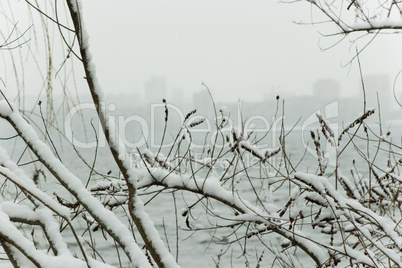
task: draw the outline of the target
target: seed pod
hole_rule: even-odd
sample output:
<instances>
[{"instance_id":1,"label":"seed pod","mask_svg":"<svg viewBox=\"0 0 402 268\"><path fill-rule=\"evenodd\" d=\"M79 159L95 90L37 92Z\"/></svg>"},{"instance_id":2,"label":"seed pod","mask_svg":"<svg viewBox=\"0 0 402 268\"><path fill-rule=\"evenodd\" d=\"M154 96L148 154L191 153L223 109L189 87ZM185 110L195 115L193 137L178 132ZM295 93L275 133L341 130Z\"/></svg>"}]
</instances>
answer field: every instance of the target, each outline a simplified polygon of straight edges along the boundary
<instances>
[{"instance_id":1,"label":"seed pod","mask_svg":"<svg viewBox=\"0 0 402 268\"><path fill-rule=\"evenodd\" d=\"M188 113L187 114L185 117L184 121L186 121L189 117L195 113L196 113L197 110L195 109L193 110Z\"/></svg>"}]
</instances>

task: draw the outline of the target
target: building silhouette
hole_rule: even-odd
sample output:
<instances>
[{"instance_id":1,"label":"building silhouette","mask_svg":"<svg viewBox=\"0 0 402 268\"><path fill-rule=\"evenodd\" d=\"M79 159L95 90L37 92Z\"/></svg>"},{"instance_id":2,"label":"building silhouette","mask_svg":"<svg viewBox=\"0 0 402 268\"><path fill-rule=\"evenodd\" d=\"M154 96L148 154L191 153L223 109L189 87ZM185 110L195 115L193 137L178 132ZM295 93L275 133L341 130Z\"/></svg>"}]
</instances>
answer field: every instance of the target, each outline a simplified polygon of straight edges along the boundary
<instances>
[{"instance_id":1,"label":"building silhouette","mask_svg":"<svg viewBox=\"0 0 402 268\"><path fill-rule=\"evenodd\" d=\"M155 103L161 103L163 99L167 97L166 81L166 77L160 76L152 75L150 79L146 81L145 82L145 87L144 85L145 92L145 96L146 102Z\"/></svg>"},{"instance_id":2,"label":"building silhouette","mask_svg":"<svg viewBox=\"0 0 402 268\"><path fill-rule=\"evenodd\" d=\"M378 108L378 101L379 100L382 112L389 112L391 107L392 95L392 88L391 88L389 75L383 74L376 74L372 75L368 75L364 77L364 87L366 95L366 102L368 108ZM378 100L377 99L378 95Z\"/></svg>"},{"instance_id":3,"label":"building silhouette","mask_svg":"<svg viewBox=\"0 0 402 268\"><path fill-rule=\"evenodd\" d=\"M313 88L313 94L315 98L319 101L326 101L324 102L339 100L340 96L340 86L338 81L331 79L319 79L314 83Z\"/></svg>"}]
</instances>

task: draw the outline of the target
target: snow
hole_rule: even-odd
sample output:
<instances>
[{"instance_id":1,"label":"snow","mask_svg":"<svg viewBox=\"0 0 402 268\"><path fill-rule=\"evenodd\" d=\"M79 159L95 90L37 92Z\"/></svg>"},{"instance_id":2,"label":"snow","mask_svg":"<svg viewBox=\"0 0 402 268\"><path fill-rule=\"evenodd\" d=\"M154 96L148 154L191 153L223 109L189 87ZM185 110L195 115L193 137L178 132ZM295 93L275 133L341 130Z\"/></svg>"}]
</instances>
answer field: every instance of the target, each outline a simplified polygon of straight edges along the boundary
<instances>
[{"instance_id":1,"label":"snow","mask_svg":"<svg viewBox=\"0 0 402 268\"><path fill-rule=\"evenodd\" d=\"M173 257L167 249L161 239L159 234L157 230L154 226L154 224L149 215L145 212L143 203L139 197L136 194L132 199L132 204L134 217L136 220L141 222L140 226L147 226L144 229L143 239L151 242L153 247L161 258L161 262L163 263L164 267L180 267L176 263Z\"/></svg>"},{"instance_id":2,"label":"snow","mask_svg":"<svg viewBox=\"0 0 402 268\"><path fill-rule=\"evenodd\" d=\"M400 267L402 267L402 262L400 258L395 252L390 249L387 248L380 243L376 241L377 239L372 237L369 231L365 228L364 227L360 227L359 224L356 224L356 226L362 234L364 234L365 237L369 239L371 243L375 244L376 247L380 249L383 253L390 257L390 259L394 261Z\"/></svg>"},{"instance_id":3,"label":"snow","mask_svg":"<svg viewBox=\"0 0 402 268\"><path fill-rule=\"evenodd\" d=\"M83 185L80 179L70 172L58 159L54 157L51 151L47 145L40 141L37 135L31 126L25 122L22 116L15 110L12 112L5 108L5 99L0 102L0 115L11 123L20 135L38 158L46 167L59 181L86 209L91 215L121 246L134 266L139 267L149 267L150 265L145 255L137 245L130 231L123 223L119 221L115 214L104 207ZM107 121L107 117L106 110L102 101L103 94L97 80L95 66L89 50L89 38L84 26L81 11L81 2L69 0L67 2L75 24L75 28L79 31L78 38L83 63L86 74L86 78L96 105L98 105L97 110L105 133L108 139L109 146L125 178L134 184L134 188L137 181L137 174L135 170L130 169L129 158L122 141L118 135L116 126L112 120ZM152 237L152 239L156 239L157 234L151 231L155 228L145 212L137 210L138 214L142 220L142 226ZM163 257L165 258L171 255L166 250L162 253L169 255ZM159 246L157 250L162 250Z\"/></svg>"},{"instance_id":4,"label":"snow","mask_svg":"<svg viewBox=\"0 0 402 268\"><path fill-rule=\"evenodd\" d=\"M0 203L0 210L6 214L7 214L9 218L23 219L30 222L39 222L39 220L38 216L31 208L26 205L22 205L14 203L9 201L5 201L5 202Z\"/></svg>"},{"instance_id":5,"label":"snow","mask_svg":"<svg viewBox=\"0 0 402 268\"><path fill-rule=\"evenodd\" d=\"M223 187L219 177L212 174L207 178L174 173L160 167L155 167L150 174L148 169L128 169L128 180L138 188L154 185L161 185L171 188L187 190L213 198L236 209L241 215L233 216L233 220L254 222L260 225L265 224L267 229L277 232L284 238L294 241L298 246L314 250L314 258L323 263L327 258L326 249L316 241L311 240L302 232L296 229L277 228L277 208L271 207L265 210L244 200L236 193ZM15 109L14 113L4 109L5 115L14 126L23 139L27 142L37 156L66 188L85 206L95 220L103 223L109 233L120 240L126 252L138 266L150 266L147 260L132 238L132 234L119 220L85 189L80 179L67 170L58 159L54 157L49 147L40 140L32 128ZM376 223L376 227L392 239L397 247L402 247L402 230L396 226L394 222L378 215L358 202L356 196L345 198L336 190L326 177L298 172L293 177L304 183L310 191L301 192L299 188L294 188L290 197L294 199L290 212L290 218L295 218L305 210L306 200L311 200L327 208L315 219L314 223L343 216L355 225L346 227L351 230L358 228L367 238L371 239L368 229L357 224L355 219L357 210L368 221ZM0 161L3 165L0 169L0 173L8 177L17 184L33 193L35 197L52 210L68 218L70 212L38 189L8 157L4 150L0 148ZM163 256L162 261L173 267L177 265L173 258L164 245L148 214L144 211L142 202L136 194L133 199L135 209L133 212L144 227L144 233L156 249ZM31 220L37 220L35 213L28 207L17 207L11 203L3 203L0 208L3 214L2 222L10 222L9 217L24 217ZM123 189L124 181L120 180L99 183L94 189L117 191ZM345 250L359 261L372 265L372 260L366 256L351 248L340 247L339 250ZM266 153L244 140L239 140L239 146L261 157L265 157ZM52 223L52 217L46 207L38 211L46 221L50 233L52 229L58 227ZM54 242L63 256L68 255L69 251L60 237L54 236ZM376 247L385 252L396 262L398 255L391 250L386 248L379 242L374 241ZM27 250L40 260L46 259L45 263L53 263L46 254L40 256L27 246ZM155 154L148 150L143 152L147 157L155 159ZM119 196L115 202L128 200L126 196ZM354 172L354 177L357 182L361 181L361 176ZM346 177L342 177L346 185L352 184ZM77 266L81 265L84 261L78 259ZM0 102L0 108L4 104L4 100ZM10 228L8 224L4 224L4 228ZM324 232L331 232L327 227ZM221 211L213 211L219 215ZM334 211L333 208L341 208Z\"/></svg>"},{"instance_id":6,"label":"snow","mask_svg":"<svg viewBox=\"0 0 402 268\"><path fill-rule=\"evenodd\" d=\"M2 202L0 205L0 210L6 214L12 221L19 222L27 223L35 225L41 225L47 235L48 239L52 246L55 250L57 255L68 255L72 256L65 243L59 231L59 223L56 222L50 210L45 207L39 207L34 210L26 205L16 204L12 202Z\"/></svg>"},{"instance_id":7,"label":"snow","mask_svg":"<svg viewBox=\"0 0 402 268\"><path fill-rule=\"evenodd\" d=\"M242 133L240 136L234 128L231 129L232 134L229 138L229 142L231 147L234 149L240 149L240 148L245 150L252 154L254 156L258 158L263 162L267 159L276 154L280 151L280 147L270 148L264 150L260 150L257 146L252 145L249 140L244 140L245 133Z\"/></svg>"},{"instance_id":8,"label":"snow","mask_svg":"<svg viewBox=\"0 0 402 268\"><path fill-rule=\"evenodd\" d=\"M397 175L393 173L389 173L390 176L394 179L398 181L400 182L398 183L402 183L402 177Z\"/></svg>"},{"instance_id":9,"label":"snow","mask_svg":"<svg viewBox=\"0 0 402 268\"><path fill-rule=\"evenodd\" d=\"M21 246L21 250L38 263L40 267L88 267L84 261L72 257L58 230L58 225L53 216L52 211L69 220L69 210L38 189L26 175L0 151L0 174L6 177L19 187L29 193L43 204L34 210L26 205L4 202L0 203L0 233L7 236L11 242ZM104 128L109 134L109 143L113 151L117 153L117 161L120 161L124 177L135 189L155 184L191 191L220 201L237 209L241 214L232 219L238 221L246 221L258 223L258 230L270 229L282 235L282 245L294 240L302 247L308 248L321 264L327 260L326 248L308 238L302 231L279 228L271 221L276 215L277 207L270 203L264 204L265 210L244 200L235 192L224 188L219 178L214 176L203 178L172 173L157 167L149 175L149 170L129 169L128 158L124 145L118 135L116 126L113 121L105 122ZM376 223L377 227L393 240L397 247L402 248L402 230L391 220L381 217L357 201L364 194L364 188L358 188L359 192L351 191L349 198L343 197L331 184L327 178L311 174L297 173L293 177L309 186L305 192L301 193L298 187L291 194L292 204L289 215L291 219L297 217L306 207L306 200L314 201L326 208L314 222L345 216L353 223L346 226L346 230L358 230L377 247L400 266L399 256L393 251L385 247L371 236L374 226L364 226L356 221L357 210L368 221ZM37 136L32 127L27 124L15 108L11 108L3 99L0 103L0 114L11 122L39 159L91 214L95 220L101 223L109 233L119 241L135 266L149 266L149 262L132 237L131 233L112 212L104 208L102 204L87 191L79 178L67 170L54 156L49 148ZM16 219L44 223L47 232L52 234L52 240L60 256L49 256L44 252L37 250L33 244L21 234L11 222ZM144 228L145 236L160 254L166 266L177 266L173 258L164 245L151 219L144 209L144 204L135 193L131 198L134 208L132 212ZM231 146L238 150L246 150L263 161L280 151L280 147L264 150L260 149L245 139L248 133L238 133L232 127ZM80 42L87 68L94 85L91 89L96 96L102 99L102 92L97 80L95 67L89 49L89 38L82 24ZM331 248L352 256L358 261L370 265L380 265L373 260L374 253L369 250L363 253L346 246ZM358 23L347 26L342 23L342 27L391 27L389 23L397 26L402 25L400 21L392 21L388 19L381 22L375 21L365 24ZM366 184L368 180L356 172L353 175L355 186L344 176L339 177L347 189ZM121 181L98 184L93 190L109 187L106 191L123 190ZM151 160L150 165L165 160L162 155L156 156L147 149L143 155ZM200 120L193 123L189 121L183 129L180 138L189 139L188 129L204 121ZM127 201L128 196L117 196L108 200L108 204L116 204ZM33 263L20 255L17 260L25 267L30 267ZM102 118L108 118L104 102L100 102L99 112ZM328 128L330 124L317 114L328 132L330 137L334 137L332 129ZM80 1L69 1L74 11L82 10ZM108 267L108 266L89 259L90 267ZM228 114L227 107L222 107L221 111L222 117ZM205 163L214 162L210 157L200 160ZM273 192L269 192L267 201L271 201ZM212 210L214 214L221 215L220 210ZM389 174L401 182L400 176ZM328 233L331 229L327 227L322 230ZM182 214L188 211L186 207Z\"/></svg>"},{"instance_id":10,"label":"snow","mask_svg":"<svg viewBox=\"0 0 402 268\"><path fill-rule=\"evenodd\" d=\"M219 179L215 177L203 178L192 178L185 175L178 174L174 174L162 169L158 168L151 171L152 175L149 174L147 170L143 170L139 173L140 179L138 183L138 187L140 188L150 184L155 183L154 180L155 178L157 183L173 188L180 188L195 192L202 192L205 196L210 196L227 204L233 205L239 210L243 212L251 211L248 207L254 207L249 204L245 205L244 200L240 200L237 195L233 195L232 191L229 191L223 188Z\"/></svg>"},{"instance_id":11,"label":"snow","mask_svg":"<svg viewBox=\"0 0 402 268\"><path fill-rule=\"evenodd\" d=\"M384 232L393 240L397 247L401 249L402 247L402 228L395 226L395 223L388 219L383 217L381 217L375 213L371 210L362 206L358 201L348 199L346 203L347 206L356 210L360 211L362 216L368 219L373 219L377 223L379 228Z\"/></svg>"},{"instance_id":12,"label":"snow","mask_svg":"<svg viewBox=\"0 0 402 268\"><path fill-rule=\"evenodd\" d=\"M322 185L322 181L318 176L311 174L307 174L298 172L294 175L295 179L297 179L303 182L309 186L311 186L315 190L322 195L325 195L325 188L323 184Z\"/></svg>"},{"instance_id":13,"label":"snow","mask_svg":"<svg viewBox=\"0 0 402 268\"><path fill-rule=\"evenodd\" d=\"M356 19L352 20L345 20L345 17L338 16L337 9L342 7L337 5L332 4L328 4L327 1L309 0L313 4L318 6L333 21L346 33L350 32L359 31L373 31L377 29L402 29L402 22L399 15L391 16L390 10L393 8L389 7L389 3L393 1L386 1L380 5L375 5L375 8L368 3L359 4L358 8L354 8L354 12L356 12ZM387 17L382 16L388 13ZM396 14L400 13L399 10ZM351 18L355 18L352 15Z\"/></svg>"},{"instance_id":14,"label":"snow","mask_svg":"<svg viewBox=\"0 0 402 268\"><path fill-rule=\"evenodd\" d=\"M113 207L127 203L128 199L128 196L121 194L123 195L119 195L115 194L111 196L106 197L108 198L102 203L106 206Z\"/></svg>"},{"instance_id":15,"label":"snow","mask_svg":"<svg viewBox=\"0 0 402 268\"><path fill-rule=\"evenodd\" d=\"M325 119L323 117L320 112L317 112L316 115L322 128L322 132L324 135L326 139L331 145L331 146L336 147L336 144L334 132L331 126L331 123ZM325 161L322 165L326 166L328 162L328 159L324 157Z\"/></svg>"},{"instance_id":16,"label":"snow","mask_svg":"<svg viewBox=\"0 0 402 268\"><path fill-rule=\"evenodd\" d=\"M65 252L57 256L52 256L45 253L46 251L37 250L33 243L24 236L9 220L9 216L3 212L3 205L0 214L0 235L9 243L17 247L19 251L24 252L24 255L29 258L25 258L22 254L13 254L16 256L16 260L21 267L37 267L32 263L34 262L41 267L47 268L60 267L60 268L69 267L87 268L88 266L86 262L76 258ZM93 260L89 260L91 267L102 268L110 268L112 266ZM14 249L13 252L19 252Z\"/></svg>"},{"instance_id":17,"label":"snow","mask_svg":"<svg viewBox=\"0 0 402 268\"><path fill-rule=\"evenodd\" d=\"M265 158L265 155L259 149L254 146L252 146L248 141L242 140L244 141L240 141L239 146L240 144L240 147L248 151L254 155L255 156L262 160L266 159Z\"/></svg>"},{"instance_id":18,"label":"snow","mask_svg":"<svg viewBox=\"0 0 402 268\"><path fill-rule=\"evenodd\" d=\"M29 193L48 207L53 211L57 213L66 219L69 219L70 212L67 208L62 206L54 200L49 196L36 187L33 181L25 175L25 174L15 163L11 161L6 151L0 146L0 174L6 177L22 189Z\"/></svg>"},{"instance_id":19,"label":"snow","mask_svg":"<svg viewBox=\"0 0 402 268\"><path fill-rule=\"evenodd\" d=\"M297 172L294 176L308 185L319 191L323 196L325 192L329 196L343 209L349 209L349 213L345 213L340 210L335 210L338 215L332 215L328 214L328 216L338 216L341 214L345 215L351 222L355 223L354 211L359 211L359 217L363 217L369 221L374 224L392 240L400 250L402 247L402 228L398 227L394 222L387 218L382 217L378 215L370 209L365 207L355 199L345 198L330 184L327 178L319 176ZM336 207L335 203L330 205L334 208ZM330 203L331 199L327 197L327 199ZM356 223L355 226L359 226ZM367 258L362 258L365 260Z\"/></svg>"},{"instance_id":20,"label":"snow","mask_svg":"<svg viewBox=\"0 0 402 268\"><path fill-rule=\"evenodd\" d=\"M303 210L306 206L306 204L305 200L301 198L297 198L293 203L289 211L289 218L292 220L296 218Z\"/></svg>"},{"instance_id":21,"label":"snow","mask_svg":"<svg viewBox=\"0 0 402 268\"><path fill-rule=\"evenodd\" d=\"M307 193L303 193L303 197L307 200L314 203L319 204L322 206L327 206L327 200L321 195L315 192L305 192Z\"/></svg>"},{"instance_id":22,"label":"snow","mask_svg":"<svg viewBox=\"0 0 402 268\"><path fill-rule=\"evenodd\" d=\"M340 173L339 180L344 187L348 195L350 195L350 197L356 199L358 199L362 196L357 192L355 191L355 187L347 177Z\"/></svg>"},{"instance_id":23,"label":"snow","mask_svg":"<svg viewBox=\"0 0 402 268\"><path fill-rule=\"evenodd\" d=\"M213 198L236 209L241 213L233 219L235 222L240 221L248 221L266 224L269 229L279 233L284 237L293 240L296 244L309 250L309 251L319 263L323 263L327 258L324 250L313 241L312 241L302 232L297 230L291 231L284 228L278 228L273 222L276 220L277 214L268 214L247 201L242 199L231 191L227 190L220 185L221 183L218 178L211 176L207 178L199 178L192 176L189 177L181 174L174 174L159 168L151 170L151 174L146 170L139 171L139 177L138 188L146 187L153 184L153 185L157 184L172 188L185 190L200 193L204 196Z\"/></svg>"},{"instance_id":24,"label":"snow","mask_svg":"<svg viewBox=\"0 0 402 268\"><path fill-rule=\"evenodd\" d=\"M373 266L376 267L380 267L377 262L373 262L373 260L367 256L365 255L363 251L358 251L351 248L351 247L347 245L344 245L340 246L336 246L332 248L338 251L343 252L344 252L351 257L356 260L356 262L362 263L367 265L371 267Z\"/></svg>"},{"instance_id":25,"label":"snow","mask_svg":"<svg viewBox=\"0 0 402 268\"><path fill-rule=\"evenodd\" d=\"M347 230L354 230L357 223L355 217L357 216L356 211L370 222L376 224L378 228L394 241L395 245L400 248L402 244L401 230L390 220L379 216L369 209L365 207L356 200L343 197L325 177L298 172L293 176L312 188L314 192L304 192L301 194L297 188L292 191L291 196L295 199L290 210L290 218L294 218L299 215L304 209L306 205L305 200L311 200L327 208L312 222L316 224L322 221L333 220L343 215L354 224L347 226ZM187 177L181 174L173 174L161 169L154 169L151 176L146 170L140 173L138 187L145 187L152 184L158 184L177 189L182 189L199 193L205 196L214 198L237 209L241 214L232 219L236 222L240 221L257 222L266 224L268 229L275 226L274 222L266 220L273 217L273 214L261 211L260 209L241 199L238 195L222 187L218 179L212 176L207 178ZM286 228L278 230L283 237L294 240L301 245L310 249L315 248L314 253L316 258L321 261L325 261L326 255L317 243L306 238L305 234L296 229L285 233ZM359 251L348 247L340 247L334 246L333 249L349 254L355 258L357 262L362 262L373 266L373 262L370 258ZM396 262L398 256L391 250L388 249L384 251ZM376 241L376 247L383 250L384 246ZM328 228L322 231L331 232Z\"/></svg>"},{"instance_id":26,"label":"snow","mask_svg":"<svg viewBox=\"0 0 402 268\"><path fill-rule=\"evenodd\" d=\"M399 19L389 18L385 18L387 19L376 20L372 19L371 18L369 22L359 22L352 24L347 27L350 29L365 29L369 30L375 28L392 28L390 29L398 28L402 28L402 21Z\"/></svg>"},{"instance_id":27,"label":"snow","mask_svg":"<svg viewBox=\"0 0 402 268\"><path fill-rule=\"evenodd\" d=\"M149 267L149 263L145 255L141 250L132 237L131 233L125 225L118 219L114 213L105 208L99 200L92 196L90 192L86 189L81 180L72 173L55 157L49 147L41 141L34 130L24 119L16 109L13 113L0 114L0 116L5 117L14 127L22 139L26 142L37 157L58 180L87 210L93 218L97 220L107 232L119 242L125 252L132 262L134 266L143 267ZM40 191L36 190L41 198L48 198L49 205L56 202ZM0 171L8 174L18 181L18 177L14 176L2 167L0 167ZM0 107L4 104L5 100L0 100ZM35 189L31 186L29 189L35 193Z\"/></svg>"},{"instance_id":28,"label":"snow","mask_svg":"<svg viewBox=\"0 0 402 268\"><path fill-rule=\"evenodd\" d=\"M206 119L203 117L198 116L197 118L196 116L191 118L190 118L187 123L186 122L185 128L192 128L199 125L203 123Z\"/></svg>"}]
</instances>

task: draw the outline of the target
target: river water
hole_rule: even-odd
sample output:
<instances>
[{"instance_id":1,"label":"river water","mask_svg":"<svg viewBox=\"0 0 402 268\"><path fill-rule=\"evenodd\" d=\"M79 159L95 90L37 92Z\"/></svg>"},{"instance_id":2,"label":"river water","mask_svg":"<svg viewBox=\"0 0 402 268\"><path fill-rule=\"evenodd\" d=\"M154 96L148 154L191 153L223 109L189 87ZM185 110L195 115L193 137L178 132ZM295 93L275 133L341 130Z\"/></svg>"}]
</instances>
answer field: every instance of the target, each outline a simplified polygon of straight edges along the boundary
<instances>
[{"instance_id":1,"label":"river water","mask_svg":"<svg viewBox=\"0 0 402 268\"><path fill-rule=\"evenodd\" d=\"M146 204L146 210L150 215L164 242L169 245L171 252L175 257L178 249L178 262L183 267L214 267L219 260L220 267L244 267L248 264L251 268L256 266L258 260L261 256L261 266L265 267L273 262L274 256L268 249L264 247L260 240L271 249L279 248L280 237L276 235L266 235L245 239L232 234L233 229L229 228L201 230L206 227L224 223L226 221L206 216L205 206L199 205L191 211L191 217L184 217L180 214L190 205L195 203L199 197L185 192L176 192L168 191L158 194L152 190L158 189L150 189L141 197ZM286 152L297 171L317 173L318 166L313 143L310 137L309 129L303 129L299 127L292 130L286 137ZM63 138L59 139L54 132L54 142L64 164L85 183L89 179L90 170L76 154L69 143ZM105 241L102 231L91 232L92 237L96 242L97 253L94 255L99 259L98 253L106 262L118 266L127 267L127 261L120 249L121 264L116 256L118 249L110 238ZM348 176L355 160L357 170L367 176L367 164L353 147L351 143L349 148L343 152L339 166L343 173ZM111 176L119 177L117 169L106 146L101 146L98 151L95 169L98 173L106 174L110 172ZM66 199L72 198L49 174L45 173L47 178L41 176L41 185L51 196L53 192ZM18 142L10 141L0 141L0 145L4 147L12 154L12 158L17 162L25 147ZM255 204L255 197L248 181L244 177L236 176L240 181L238 188L241 196ZM273 193L272 200L280 207L288 200L289 188L286 183L281 189ZM272 148L280 145L279 138L281 134L281 129L272 131L260 144L264 144ZM357 148L368 154L373 159L377 142L370 144L367 151L367 142L363 139L355 138ZM216 202L212 202L207 204L220 218L233 213L224 206ZM91 166L95 153L95 148L78 148L82 156ZM90 241L90 236L86 230L87 226L80 220L75 222L78 232L82 234L84 240ZM333 170L334 160L333 156L334 152L330 145L323 142L323 148L328 152L329 164L328 171ZM80 255L74 240L67 229L63 234L72 250ZM381 151L376 156L376 162L385 167L388 157L387 152ZM267 188L267 179L254 179L253 183L258 191ZM279 153L270 163L274 167L283 168L283 154ZM391 132L394 140L401 137L401 126L393 127ZM123 209L119 208L114 211L123 221L127 223L127 215ZM102 180L102 176L92 173L90 180L90 186ZM306 259L300 251L292 251L291 254L299 254L304 265L309 265L309 259ZM173 141L176 133L169 129L165 142ZM19 162L21 164L28 162L31 158L26 152ZM29 175L33 173L34 165L27 165L23 167ZM250 175L258 177L260 169L250 169ZM204 136L194 137L194 141L203 144ZM131 133L134 140L138 140L142 137L137 133ZM155 136L155 140L160 140L163 131L159 131ZM314 239L322 239L321 235L312 233ZM169 148L164 148L161 153L168 154ZM238 235L244 234L246 227L241 230ZM359 135L364 137L365 133L360 130ZM219 167L214 173L219 176ZM141 241L137 232L134 232L137 238ZM222 257L218 257L222 252L226 253ZM188 224L194 229L189 231ZM87 247L88 254L93 252ZM157 148L151 148L156 154ZM42 167L36 162L37 168ZM380 131L374 126L373 130ZM83 133L80 129L76 133ZM92 135L88 129L88 136ZM199 231L193 230L200 227ZM273 184L274 190L277 184ZM346 137L344 143L348 141Z\"/></svg>"}]
</instances>

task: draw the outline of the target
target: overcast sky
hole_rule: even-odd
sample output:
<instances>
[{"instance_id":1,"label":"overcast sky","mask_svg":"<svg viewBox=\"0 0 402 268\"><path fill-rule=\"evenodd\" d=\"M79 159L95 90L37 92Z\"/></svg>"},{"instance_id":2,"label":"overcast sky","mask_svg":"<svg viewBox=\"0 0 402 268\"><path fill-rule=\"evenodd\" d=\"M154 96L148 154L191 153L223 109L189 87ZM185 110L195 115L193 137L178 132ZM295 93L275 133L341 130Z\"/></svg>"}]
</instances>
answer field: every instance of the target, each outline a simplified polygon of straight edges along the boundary
<instances>
[{"instance_id":1,"label":"overcast sky","mask_svg":"<svg viewBox=\"0 0 402 268\"><path fill-rule=\"evenodd\" d=\"M294 21L309 23L312 15L317 18L307 2L288 4L283 4L270 0L204 0L200 1L172 0L135 1L131 0L84 0L83 3L84 21L90 37L91 49L96 65L99 80L105 93L128 93L137 92L144 96L144 83L153 75L166 77L168 90L179 88L183 90L189 99L194 92L201 90L203 81L207 84L218 101L235 101L239 98L246 101L256 101L271 93L289 96L311 94L314 82L321 78L330 78L339 80L343 96L357 95L359 88L359 77L357 64L343 66L355 55L355 47L348 38L329 50L320 50L335 43L339 38L332 39L324 37L318 33L334 33L335 29L333 25L326 26L298 25ZM402 54L400 48L402 41L402 35L379 35L369 46L361 56L363 71L366 75L378 73L388 74L392 80L402 67ZM19 15L18 8L26 7L24 2L20 0L19 7L12 7L14 14ZM371 38L364 38L359 44L360 49ZM17 5L15 1L11 1L10 5Z\"/></svg>"},{"instance_id":2,"label":"overcast sky","mask_svg":"<svg viewBox=\"0 0 402 268\"><path fill-rule=\"evenodd\" d=\"M333 28L297 25L293 21L311 22L311 6L306 3L283 4L267 0L238 1L234 0L219 0L188 1L184 0L164 1L160 0L146 1L118 0L120 1L99 0L97 1L83 1L86 26L90 35L91 47L96 60L98 73L104 89L120 92L142 89L145 81L153 75L166 76L168 89L179 88L191 93L200 90L202 80L212 89L215 97L219 100L259 100L267 92L275 91L280 94L310 94L315 80L321 78L332 78L340 81L343 95L357 94L359 79L357 65L342 67L354 56L355 48L348 39L329 50L321 51L320 47L325 47L334 43L333 39L323 37L317 32L333 33ZM402 39L400 35L387 35L378 37L361 56L364 74L387 73L394 78L402 66L402 55L400 48Z\"/></svg>"}]
</instances>

